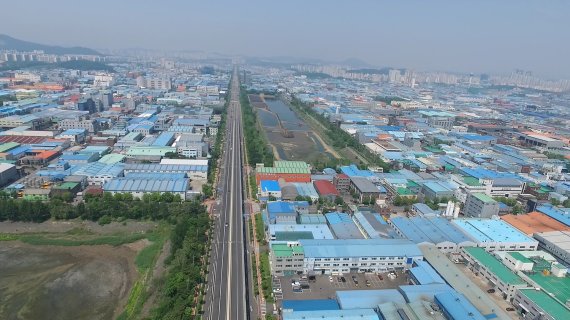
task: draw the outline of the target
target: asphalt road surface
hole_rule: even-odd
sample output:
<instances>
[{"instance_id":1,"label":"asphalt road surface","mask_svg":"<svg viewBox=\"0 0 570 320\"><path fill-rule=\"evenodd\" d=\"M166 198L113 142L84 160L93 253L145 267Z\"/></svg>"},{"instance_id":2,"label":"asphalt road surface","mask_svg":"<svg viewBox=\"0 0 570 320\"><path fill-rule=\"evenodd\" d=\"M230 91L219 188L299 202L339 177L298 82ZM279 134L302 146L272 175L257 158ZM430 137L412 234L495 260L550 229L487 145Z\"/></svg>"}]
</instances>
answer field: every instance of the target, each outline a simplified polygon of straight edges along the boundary
<instances>
[{"instance_id":1,"label":"asphalt road surface","mask_svg":"<svg viewBox=\"0 0 570 320\"><path fill-rule=\"evenodd\" d=\"M243 161L241 108L239 98L239 75L235 66L233 74L230 92L231 95L227 113L226 133L222 150L222 160L217 195L218 199L213 211L215 217L214 236L210 261L210 271L205 304L204 319L213 320L234 320L249 319L249 304L247 284L246 249L244 216Z\"/></svg>"}]
</instances>

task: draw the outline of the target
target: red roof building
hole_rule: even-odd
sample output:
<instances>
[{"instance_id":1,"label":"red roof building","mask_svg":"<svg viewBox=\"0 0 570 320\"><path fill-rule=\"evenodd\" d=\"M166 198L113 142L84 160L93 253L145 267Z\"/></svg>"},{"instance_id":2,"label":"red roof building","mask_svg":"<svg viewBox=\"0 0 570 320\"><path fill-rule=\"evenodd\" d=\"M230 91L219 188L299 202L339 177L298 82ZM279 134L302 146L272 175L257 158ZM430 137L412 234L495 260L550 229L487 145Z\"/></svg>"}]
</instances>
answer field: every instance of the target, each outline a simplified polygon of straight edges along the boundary
<instances>
[{"instance_id":1,"label":"red roof building","mask_svg":"<svg viewBox=\"0 0 570 320\"><path fill-rule=\"evenodd\" d=\"M329 198L329 200L334 201L334 200L339 194L338 190L335 187L330 181L323 180L319 180L313 182L315 188L318 194L322 197Z\"/></svg>"}]
</instances>

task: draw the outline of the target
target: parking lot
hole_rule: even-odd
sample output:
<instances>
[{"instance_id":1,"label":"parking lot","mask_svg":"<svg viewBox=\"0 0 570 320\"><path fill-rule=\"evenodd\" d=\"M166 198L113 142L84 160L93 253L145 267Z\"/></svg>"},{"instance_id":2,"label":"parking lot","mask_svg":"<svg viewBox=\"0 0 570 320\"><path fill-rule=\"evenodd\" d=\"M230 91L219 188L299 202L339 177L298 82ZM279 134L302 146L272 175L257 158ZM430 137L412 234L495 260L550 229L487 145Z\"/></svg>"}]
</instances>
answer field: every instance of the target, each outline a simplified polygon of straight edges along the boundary
<instances>
[{"instance_id":1,"label":"parking lot","mask_svg":"<svg viewBox=\"0 0 570 320\"><path fill-rule=\"evenodd\" d=\"M277 281L281 291L274 292L277 301L281 300L322 299L335 298L335 291L354 290L372 290L396 288L401 285L408 283L407 273L397 272L397 278L390 278L387 273L381 274L382 279L376 274L370 274L356 273L331 276L327 275L321 275L315 276L314 280L308 278L305 280L298 275L294 276L280 277L274 279L274 289ZM294 290L292 283L294 281L302 285L300 290ZM352 280L354 276L356 281Z\"/></svg>"}]
</instances>

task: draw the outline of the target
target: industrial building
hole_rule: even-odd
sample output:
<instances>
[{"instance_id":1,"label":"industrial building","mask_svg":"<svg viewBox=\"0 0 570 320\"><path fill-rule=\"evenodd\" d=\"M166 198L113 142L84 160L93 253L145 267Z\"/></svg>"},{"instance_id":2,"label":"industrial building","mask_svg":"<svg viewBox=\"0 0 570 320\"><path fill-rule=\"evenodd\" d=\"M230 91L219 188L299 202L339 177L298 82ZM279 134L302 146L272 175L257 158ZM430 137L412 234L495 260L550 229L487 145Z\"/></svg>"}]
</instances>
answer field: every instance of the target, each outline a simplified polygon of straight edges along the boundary
<instances>
[{"instance_id":1,"label":"industrial building","mask_svg":"<svg viewBox=\"0 0 570 320\"><path fill-rule=\"evenodd\" d=\"M510 214L501 216L501 219L507 222L522 232L530 236L536 233L541 233L555 231L570 231L570 226L564 224L540 212L535 211L526 214L522 214L516 215Z\"/></svg>"},{"instance_id":2,"label":"industrial building","mask_svg":"<svg viewBox=\"0 0 570 320\"><path fill-rule=\"evenodd\" d=\"M535 233L533 237L539 241L539 247L544 249L553 254L559 259L570 266L570 231L551 231L549 232Z\"/></svg>"},{"instance_id":3,"label":"industrial building","mask_svg":"<svg viewBox=\"0 0 570 320\"><path fill-rule=\"evenodd\" d=\"M259 189L259 196L260 200L265 200L265 201L272 197L276 199L273 200L281 200L282 195L281 192L281 188L279 185L278 181L272 180L263 180L260 182Z\"/></svg>"},{"instance_id":4,"label":"industrial building","mask_svg":"<svg viewBox=\"0 0 570 320\"><path fill-rule=\"evenodd\" d=\"M467 247L462 249L461 253L467 263L468 268L476 275L481 276L492 284L492 288L499 291L504 299L510 301L514 295L517 289L525 288L529 286L520 276L507 267L496 257L482 248L474 247Z\"/></svg>"},{"instance_id":5,"label":"industrial building","mask_svg":"<svg viewBox=\"0 0 570 320\"><path fill-rule=\"evenodd\" d=\"M164 193L168 192L180 196L182 200L186 200L187 196L186 194L189 188L189 179L185 178L174 178L166 180L157 180L155 176L153 179L137 178L130 178L126 177L124 178L116 178L104 184L103 189L105 192L109 192L113 194L118 193L129 193L136 197L141 198L146 193Z\"/></svg>"},{"instance_id":6,"label":"industrial building","mask_svg":"<svg viewBox=\"0 0 570 320\"><path fill-rule=\"evenodd\" d=\"M15 165L6 163L0 163L0 187L6 186L14 181L18 178L18 172Z\"/></svg>"},{"instance_id":7,"label":"industrial building","mask_svg":"<svg viewBox=\"0 0 570 320\"><path fill-rule=\"evenodd\" d=\"M491 218L491 217L499 214L499 203L487 195L482 193L468 193L467 197L463 211L464 215L469 217L480 218Z\"/></svg>"},{"instance_id":8,"label":"industrial building","mask_svg":"<svg viewBox=\"0 0 570 320\"><path fill-rule=\"evenodd\" d=\"M518 289L513 300L513 304L524 319L534 319L555 320L570 319L570 309L558 300L543 290L532 288Z\"/></svg>"},{"instance_id":9,"label":"industrial building","mask_svg":"<svg viewBox=\"0 0 570 320\"><path fill-rule=\"evenodd\" d=\"M303 272L307 273L338 274L358 272L384 272L390 270L394 270L403 269L411 267L414 260L422 260L422 255L416 244L408 240L400 239L337 239L333 240L301 240L298 242L303 246L305 257Z\"/></svg>"},{"instance_id":10,"label":"industrial building","mask_svg":"<svg viewBox=\"0 0 570 320\"><path fill-rule=\"evenodd\" d=\"M414 217L410 218L400 217L394 217L388 221L393 227L397 234L412 241L417 244L426 243L434 244L437 248L443 252L457 252L461 247L470 246L474 246L477 244L462 232L453 224L448 219L437 217Z\"/></svg>"},{"instance_id":11,"label":"industrial building","mask_svg":"<svg viewBox=\"0 0 570 320\"><path fill-rule=\"evenodd\" d=\"M501 220L489 219L455 219L451 222L478 246L484 248L489 251L532 251L537 250L538 242L522 233L518 230L505 222Z\"/></svg>"},{"instance_id":12,"label":"industrial building","mask_svg":"<svg viewBox=\"0 0 570 320\"><path fill-rule=\"evenodd\" d=\"M365 238L358 227L351 218L349 214L341 212L330 212L325 214L328 224L333 233L337 239L363 239Z\"/></svg>"},{"instance_id":13,"label":"industrial building","mask_svg":"<svg viewBox=\"0 0 570 320\"><path fill-rule=\"evenodd\" d=\"M274 161L274 167L266 167L262 164L257 164L256 169L256 183L259 184L261 180L278 180L282 179L287 182L303 182L307 183L311 182L311 174L309 166L307 163L300 161Z\"/></svg>"}]
</instances>

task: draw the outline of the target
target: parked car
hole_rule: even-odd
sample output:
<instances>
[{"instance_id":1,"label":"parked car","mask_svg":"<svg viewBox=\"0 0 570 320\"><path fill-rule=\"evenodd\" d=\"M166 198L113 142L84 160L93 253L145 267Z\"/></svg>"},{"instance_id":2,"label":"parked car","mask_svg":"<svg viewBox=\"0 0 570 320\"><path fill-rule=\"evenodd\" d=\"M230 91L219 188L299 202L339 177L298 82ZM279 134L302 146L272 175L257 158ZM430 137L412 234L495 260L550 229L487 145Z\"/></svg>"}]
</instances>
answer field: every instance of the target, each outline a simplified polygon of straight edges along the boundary
<instances>
[{"instance_id":1,"label":"parked car","mask_svg":"<svg viewBox=\"0 0 570 320\"><path fill-rule=\"evenodd\" d=\"M329 281L332 282L333 282L333 277L331 276L329 276Z\"/></svg>"},{"instance_id":2,"label":"parked car","mask_svg":"<svg viewBox=\"0 0 570 320\"><path fill-rule=\"evenodd\" d=\"M485 292L490 293L495 293L495 289L489 289Z\"/></svg>"},{"instance_id":3,"label":"parked car","mask_svg":"<svg viewBox=\"0 0 570 320\"><path fill-rule=\"evenodd\" d=\"M378 274L378 278L381 280L384 280L383 276L380 274Z\"/></svg>"},{"instance_id":4,"label":"parked car","mask_svg":"<svg viewBox=\"0 0 570 320\"><path fill-rule=\"evenodd\" d=\"M371 285L371 284L370 280L366 280L366 282L365 282L367 287L370 287Z\"/></svg>"},{"instance_id":5,"label":"parked car","mask_svg":"<svg viewBox=\"0 0 570 320\"><path fill-rule=\"evenodd\" d=\"M344 276L340 276L342 277L340 278L343 283L347 282L346 281L346 278Z\"/></svg>"},{"instance_id":6,"label":"parked car","mask_svg":"<svg viewBox=\"0 0 570 320\"><path fill-rule=\"evenodd\" d=\"M506 310L507 311L515 311L515 308L511 307L507 307Z\"/></svg>"}]
</instances>

